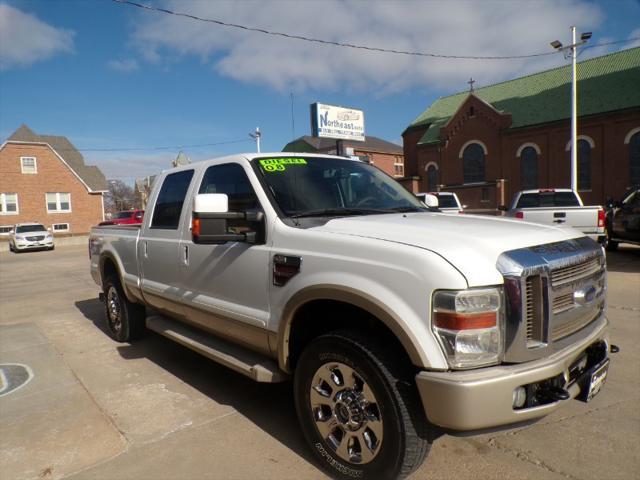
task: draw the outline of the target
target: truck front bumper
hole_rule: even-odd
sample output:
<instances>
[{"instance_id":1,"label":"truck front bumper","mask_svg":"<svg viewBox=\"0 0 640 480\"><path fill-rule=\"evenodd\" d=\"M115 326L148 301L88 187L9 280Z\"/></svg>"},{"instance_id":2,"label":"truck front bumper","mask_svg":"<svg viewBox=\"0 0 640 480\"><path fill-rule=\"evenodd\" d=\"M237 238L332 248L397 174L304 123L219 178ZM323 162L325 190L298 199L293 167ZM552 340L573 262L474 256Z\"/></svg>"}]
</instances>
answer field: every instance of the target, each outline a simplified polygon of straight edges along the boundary
<instances>
[{"instance_id":1,"label":"truck front bumper","mask_svg":"<svg viewBox=\"0 0 640 480\"><path fill-rule=\"evenodd\" d=\"M416 375L416 382L428 420L433 424L452 430L475 430L496 427L535 419L551 413L568 400L561 400L526 408L514 409L514 391L517 387L533 385L563 376L565 380L565 385L572 399L580 394L582 388L578 382L571 383L570 369L583 355L590 346L605 342L605 359L609 352L608 321L604 315L595 321L599 324L587 338L546 358L520 364L504 365L467 371L440 372L422 371Z\"/></svg>"}]
</instances>

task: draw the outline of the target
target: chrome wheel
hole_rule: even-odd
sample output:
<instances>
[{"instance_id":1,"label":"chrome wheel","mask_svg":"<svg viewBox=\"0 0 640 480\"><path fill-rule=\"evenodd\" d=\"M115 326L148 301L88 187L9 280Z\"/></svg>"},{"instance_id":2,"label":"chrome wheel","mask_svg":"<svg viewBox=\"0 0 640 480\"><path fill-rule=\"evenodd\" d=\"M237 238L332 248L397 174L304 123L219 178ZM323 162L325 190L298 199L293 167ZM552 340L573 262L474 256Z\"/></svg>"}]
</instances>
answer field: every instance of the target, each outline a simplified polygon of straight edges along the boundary
<instances>
[{"instance_id":1,"label":"chrome wheel","mask_svg":"<svg viewBox=\"0 0 640 480\"><path fill-rule=\"evenodd\" d=\"M317 430L327 443L339 457L351 463L364 464L371 462L379 453L383 438L383 422L377 400L372 390L358 373L352 368L342 363L335 362L322 365L316 372L313 378L310 391L310 403Z\"/></svg>"},{"instance_id":2,"label":"chrome wheel","mask_svg":"<svg viewBox=\"0 0 640 480\"><path fill-rule=\"evenodd\" d=\"M122 327L122 317L121 319L122 312L121 303L119 295L115 287L111 286L108 291L107 296L107 311L110 325L114 332L119 332Z\"/></svg>"}]
</instances>

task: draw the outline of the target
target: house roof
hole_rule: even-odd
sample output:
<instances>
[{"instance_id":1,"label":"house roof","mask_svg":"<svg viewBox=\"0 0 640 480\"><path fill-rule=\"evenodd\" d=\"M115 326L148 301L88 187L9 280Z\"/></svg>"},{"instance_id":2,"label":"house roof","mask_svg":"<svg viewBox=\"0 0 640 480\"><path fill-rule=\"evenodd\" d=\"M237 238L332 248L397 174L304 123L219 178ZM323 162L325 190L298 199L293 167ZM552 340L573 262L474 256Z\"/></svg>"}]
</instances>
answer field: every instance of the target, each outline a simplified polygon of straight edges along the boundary
<instances>
[{"instance_id":1,"label":"house roof","mask_svg":"<svg viewBox=\"0 0 640 480\"><path fill-rule=\"evenodd\" d=\"M497 110L512 115L511 129L536 125L563 120L570 118L571 66L569 65L475 89L473 94L491 105ZM578 84L578 110L580 117L640 107L640 47L637 47L579 62L577 66ZM438 99L413 122L409 128L425 126L429 127L417 144L439 143L440 129L457 110L470 94L466 91Z\"/></svg>"},{"instance_id":2,"label":"house roof","mask_svg":"<svg viewBox=\"0 0 640 480\"><path fill-rule=\"evenodd\" d=\"M303 152L314 153L319 151L328 150L336 146L336 139L323 138L308 136L303 136L290 142L283 148L283 152ZM402 146L371 136L366 136L364 142L354 142L347 140L343 140L343 147L351 147L363 151L367 151L403 155L403 150Z\"/></svg>"},{"instance_id":3,"label":"house roof","mask_svg":"<svg viewBox=\"0 0 640 480\"><path fill-rule=\"evenodd\" d=\"M9 137L7 141L45 143L49 145L68 165L72 170L88 187L93 192L108 190L106 179L104 175L98 167L85 165L83 156L65 136L39 135L34 132L27 126L23 124Z\"/></svg>"}]
</instances>

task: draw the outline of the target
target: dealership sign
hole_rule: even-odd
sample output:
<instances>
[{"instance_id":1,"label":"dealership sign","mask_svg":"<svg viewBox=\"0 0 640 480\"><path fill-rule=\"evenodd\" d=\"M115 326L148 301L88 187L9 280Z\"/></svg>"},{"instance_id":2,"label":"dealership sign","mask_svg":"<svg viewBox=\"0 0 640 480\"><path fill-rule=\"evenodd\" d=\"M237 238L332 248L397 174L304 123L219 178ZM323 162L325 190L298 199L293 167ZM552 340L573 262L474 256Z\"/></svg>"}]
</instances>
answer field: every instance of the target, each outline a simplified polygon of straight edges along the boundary
<instances>
[{"instance_id":1,"label":"dealership sign","mask_svg":"<svg viewBox=\"0 0 640 480\"><path fill-rule=\"evenodd\" d=\"M362 110L353 109L323 104L317 103L311 104L311 114L312 136L319 137L350 140L357 141L365 141L364 126L364 115Z\"/></svg>"}]
</instances>

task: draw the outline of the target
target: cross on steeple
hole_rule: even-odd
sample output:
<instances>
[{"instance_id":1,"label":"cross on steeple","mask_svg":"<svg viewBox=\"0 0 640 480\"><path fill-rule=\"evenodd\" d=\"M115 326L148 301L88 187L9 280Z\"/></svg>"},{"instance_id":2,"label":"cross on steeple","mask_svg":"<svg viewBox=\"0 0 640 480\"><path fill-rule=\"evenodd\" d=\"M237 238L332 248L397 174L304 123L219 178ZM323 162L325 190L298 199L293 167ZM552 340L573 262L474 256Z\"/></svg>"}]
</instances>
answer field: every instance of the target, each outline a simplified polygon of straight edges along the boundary
<instances>
[{"instance_id":1,"label":"cross on steeple","mask_svg":"<svg viewBox=\"0 0 640 480\"><path fill-rule=\"evenodd\" d=\"M471 78L470 79L467 83L470 85L470 90L468 91L473 92L474 90L473 85L476 81Z\"/></svg>"}]
</instances>

